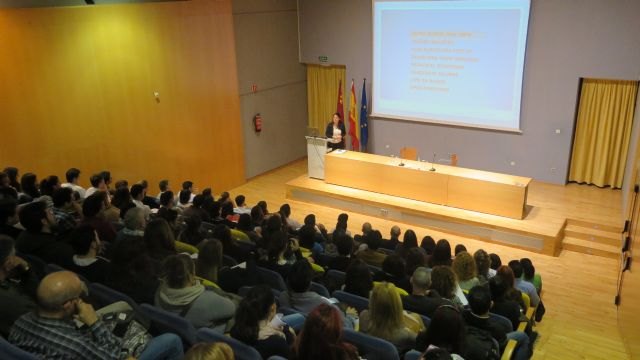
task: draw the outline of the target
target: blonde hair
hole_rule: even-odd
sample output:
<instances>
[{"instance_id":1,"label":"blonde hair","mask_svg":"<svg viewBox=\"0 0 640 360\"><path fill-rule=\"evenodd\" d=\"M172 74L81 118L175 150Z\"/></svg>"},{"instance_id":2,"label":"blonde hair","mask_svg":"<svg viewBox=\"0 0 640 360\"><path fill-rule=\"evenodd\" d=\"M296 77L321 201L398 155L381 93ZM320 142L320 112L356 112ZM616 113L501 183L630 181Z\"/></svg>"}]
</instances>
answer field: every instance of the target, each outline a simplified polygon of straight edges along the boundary
<instances>
[{"instance_id":1,"label":"blonde hair","mask_svg":"<svg viewBox=\"0 0 640 360\"><path fill-rule=\"evenodd\" d=\"M382 282L375 286L371 293L369 308L370 319L369 326L366 333L385 339L391 338L396 331L404 328L404 319L402 302L399 293L396 288L392 283Z\"/></svg>"},{"instance_id":2,"label":"blonde hair","mask_svg":"<svg viewBox=\"0 0 640 360\"><path fill-rule=\"evenodd\" d=\"M458 281L466 281L471 279L477 276L477 269L475 260L468 252L464 251L457 254L454 259L452 265L453 270L457 277Z\"/></svg>"},{"instance_id":3,"label":"blonde hair","mask_svg":"<svg viewBox=\"0 0 640 360\"><path fill-rule=\"evenodd\" d=\"M231 348L228 344L221 342L216 342L214 343L199 343L194 345L190 349L185 355L184 360L234 360L234 354Z\"/></svg>"}]
</instances>

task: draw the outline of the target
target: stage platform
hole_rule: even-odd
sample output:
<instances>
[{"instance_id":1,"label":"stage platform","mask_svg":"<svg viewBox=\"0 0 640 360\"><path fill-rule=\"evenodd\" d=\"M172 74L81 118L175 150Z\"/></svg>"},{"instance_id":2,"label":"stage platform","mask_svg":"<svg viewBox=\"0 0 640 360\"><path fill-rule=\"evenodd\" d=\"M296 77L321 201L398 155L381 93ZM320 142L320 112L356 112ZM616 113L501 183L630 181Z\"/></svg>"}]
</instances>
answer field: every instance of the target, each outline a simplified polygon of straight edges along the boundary
<instances>
[{"instance_id":1,"label":"stage platform","mask_svg":"<svg viewBox=\"0 0 640 360\"><path fill-rule=\"evenodd\" d=\"M548 207L544 207L543 200L539 206L530 200L526 210L524 219L520 220L439 205L340 186L328 184L321 180L311 179L305 174L286 183L286 197L289 199L387 219L412 225L436 229L453 234L469 237L554 256L559 254L567 218L562 210L554 206L553 202L547 202Z\"/></svg>"}]
</instances>

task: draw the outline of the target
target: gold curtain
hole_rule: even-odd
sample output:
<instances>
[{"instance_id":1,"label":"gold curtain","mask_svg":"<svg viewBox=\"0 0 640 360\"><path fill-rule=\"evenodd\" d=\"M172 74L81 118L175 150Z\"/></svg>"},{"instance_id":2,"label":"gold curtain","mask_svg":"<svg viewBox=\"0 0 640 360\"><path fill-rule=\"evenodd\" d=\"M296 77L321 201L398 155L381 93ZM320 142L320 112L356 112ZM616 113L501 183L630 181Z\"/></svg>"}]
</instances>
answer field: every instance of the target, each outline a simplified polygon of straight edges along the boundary
<instances>
[{"instance_id":1,"label":"gold curtain","mask_svg":"<svg viewBox=\"0 0 640 360\"><path fill-rule=\"evenodd\" d=\"M628 149L629 145L638 87L638 81L625 81L585 79L582 84L575 135L570 168L569 181L621 188L623 180Z\"/></svg>"},{"instance_id":2,"label":"gold curtain","mask_svg":"<svg viewBox=\"0 0 640 360\"><path fill-rule=\"evenodd\" d=\"M343 66L324 66L307 64L307 84L308 106L308 126L312 128L317 128L319 135L323 136L326 126L332 118L332 114L336 112L338 96L338 87L341 80L342 84L343 104L345 112L348 110L348 95L345 91L345 84L346 68Z\"/></svg>"}]
</instances>

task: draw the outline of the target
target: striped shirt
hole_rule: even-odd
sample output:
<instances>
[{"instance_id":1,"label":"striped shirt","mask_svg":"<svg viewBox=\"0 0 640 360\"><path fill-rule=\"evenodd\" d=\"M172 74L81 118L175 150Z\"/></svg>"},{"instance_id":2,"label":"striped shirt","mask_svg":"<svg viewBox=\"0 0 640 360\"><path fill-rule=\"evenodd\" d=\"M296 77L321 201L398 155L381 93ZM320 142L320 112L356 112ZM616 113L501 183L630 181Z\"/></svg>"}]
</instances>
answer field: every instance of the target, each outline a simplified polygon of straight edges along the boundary
<instances>
[{"instance_id":1,"label":"striped shirt","mask_svg":"<svg viewBox=\"0 0 640 360\"><path fill-rule=\"evenodd\" d=\"M40 317L34 311L21 316L14 324L9 335L9 341L22 349L44 359L58 359L62 360L81 359L119 359L121 354L121 340L110 332L106 326L99 320L91 326L78 329L72 320L54 319Z\"/></svg>"}]
</instances>

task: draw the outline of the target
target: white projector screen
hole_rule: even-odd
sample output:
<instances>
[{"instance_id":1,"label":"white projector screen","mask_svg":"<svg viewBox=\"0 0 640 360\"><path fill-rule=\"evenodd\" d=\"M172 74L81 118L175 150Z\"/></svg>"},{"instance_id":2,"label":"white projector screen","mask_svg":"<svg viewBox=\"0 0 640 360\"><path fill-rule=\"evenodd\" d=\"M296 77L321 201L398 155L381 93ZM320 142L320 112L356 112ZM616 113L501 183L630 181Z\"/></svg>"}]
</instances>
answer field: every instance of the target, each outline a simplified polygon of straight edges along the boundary
<instances>
[{"instance_id":1,"label":"white projector screen","mask_svg":"<svg viewBox=\"0 0 640 360\"><path fill-rule=\"evenodd\" d=\"M520 110L525 49L531 0L475 0L407 1L373 0L373 81L372 116L512 131L520 131Z\"/></svg>"}]
</instances>

